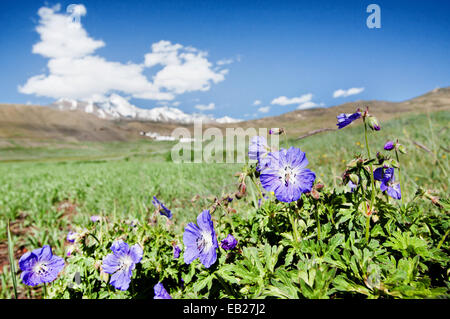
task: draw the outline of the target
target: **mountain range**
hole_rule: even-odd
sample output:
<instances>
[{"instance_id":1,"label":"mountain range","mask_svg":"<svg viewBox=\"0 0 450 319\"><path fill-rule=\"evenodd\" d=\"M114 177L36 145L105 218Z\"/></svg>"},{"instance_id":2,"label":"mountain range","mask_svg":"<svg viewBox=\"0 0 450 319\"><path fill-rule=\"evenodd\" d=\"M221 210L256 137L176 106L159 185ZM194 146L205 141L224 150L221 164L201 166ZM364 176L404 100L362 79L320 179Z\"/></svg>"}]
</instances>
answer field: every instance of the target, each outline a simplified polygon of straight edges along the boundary
<instances>
[{"instance_id":1,"label":"mountain range","mask_svg":"<svg viewBox=\"0 0 450 319\"><path fill-rule=\"evenodd\" d=\"M50 105L51 108L62 110L67 110L71 111L78 110L91 114L103 119L122 119L161 122L169 123L170 122L188 124L192 123L196 120L201 120L205 123L236 123L242 121L227 116L216 119L210 115L198 114L199 113L190 114L184 113L181 109L166 106L149 109L145 109L137 107L121 96L116 94L112 94L106 99L99 102L87 102L64 98L58 100Z\"/></svg>"}]
</instances>

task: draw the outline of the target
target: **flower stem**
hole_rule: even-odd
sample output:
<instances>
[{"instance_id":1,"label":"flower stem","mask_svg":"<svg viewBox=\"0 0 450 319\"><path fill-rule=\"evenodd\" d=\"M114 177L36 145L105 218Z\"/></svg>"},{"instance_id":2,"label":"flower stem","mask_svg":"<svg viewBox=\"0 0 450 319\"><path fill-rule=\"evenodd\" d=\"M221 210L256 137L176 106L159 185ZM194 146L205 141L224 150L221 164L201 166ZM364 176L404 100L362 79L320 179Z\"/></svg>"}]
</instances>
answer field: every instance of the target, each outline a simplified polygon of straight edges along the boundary
<instances>
[{"instance_id":1,"label":"flower stem","mask_svg":"<svg viewBox=\"0 0 450 319\"><path fill-rule=\"evenodd\" d=\"M321 228L320 227L319 210L318 207L316 210L317 227L317 232L318 230L317 237L319 241L320 239L321 236L320 235L321 232L320 231Z\"/></svg>"},{"instance_id":2,"label":"flower stem","mask_svg":"<svg viewBox=\"0 0 450 319\"><path fill-rule=\"evenodd\" d=\"M439 243L437 247L437 249L441 249L440 248L445 240L450 230L447 230L447 231Z\"/></svg>"},{"instance_id":3,"label":"flower stem","mask_svg":"<svg viewBox=\"0 0 450 319\"><path fill-rule=\"evenodd\" d=\"M16 271L15 269L14 250L14 246L11 235L10 228L10 224L8 219L7 222L7 233L8 247L8 251L10 266L10 270L13 286L15 299L19 298L18 297L17 290Z\"/></svg>"},{"instance_id":4,"label":"flower stem","mask_svg":"<svg viewBox=\"0 0 450 319\"><path fill-rule=\"evenodd\" d=\"M372 212L375 199L375 186L373 172L373 166L371 162L369 165L370 169L370 173L371 187L372 188L371 193L371 199L366 224L366 241L370 240L369 239L370 218L370 215ZM368 141L367 130L367 125L365 119L365 117L363 117L364 127L365 140L367 152L369 160L371 159L370 149Z\"/></svg>"},{"instance_id":5,"label":"flower stem","mask_svg":"<svg viewBox=\"0 0 450 319\"><path fill-rule=\"evenodd\" d=\"M398 169L398 177L400 188L400 192L402 191L401 174L401 167L399 159L399 157L397 149L395 149L395 153L397 162L399 166ZM401 194L401 199L402 207L404 204L404 194Z\"/></svg>"},{"instance_id":6,"label":"flower stem","mask_svg":"<svg viewBox=\"0 0 450 319\"><path fill-rule=\"evenodd\" d=\"M369 236L370 222L370 216L368 216L366 220L366 231L365 238L367 242L369 240Z\"/></svg>"},{"instance_id":7,"label":"flower stem","mask_svg":"<svg viewBox=\"0 0 450 319\"><path fill-rule=\"evenodd\" d=\"M43 287L44 299L47 299L47 292L46 283L43 283Z\"/></svg>"},{"instance_id":8,"label":"flower stem","mask_svg":"<svg viewBox=\"0 0 450 319\"><path fill-rule=\"evenodd\" d=\"M286 149L288 149L288 143L287 136L286 132L283 132L285 144Z\"/></svg>"},{"instance_id":9,"label":"flower stem","mask_svg":"<svg viewBox=\"0 0 450 319\"><path fill-rule=\"evenodd\" d=\"M253 183L259 192L261 199L265 198L264 197L261 190L257 184L254 180L252 176L250 178Z\"/></svg>"}]
</instances>

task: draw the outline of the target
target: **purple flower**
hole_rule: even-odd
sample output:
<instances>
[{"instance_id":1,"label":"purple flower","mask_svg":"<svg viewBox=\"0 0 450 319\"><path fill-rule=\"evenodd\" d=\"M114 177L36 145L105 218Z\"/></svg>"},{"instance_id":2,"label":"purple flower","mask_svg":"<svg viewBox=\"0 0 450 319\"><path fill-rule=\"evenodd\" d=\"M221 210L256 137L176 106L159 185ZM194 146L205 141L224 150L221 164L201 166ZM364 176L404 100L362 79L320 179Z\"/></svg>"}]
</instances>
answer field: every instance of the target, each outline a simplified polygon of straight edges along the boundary
<instances>
[{"instance_id":1,"label":"purple flower","mask_svg":"<svg viewBox=\"0 0 450 319\"><path fill-rule=\"evenodd\" d=\"M384 146L384 150L392 150L394 147L395 146L393 141L388 141Z\"/></svg>"},{"instance_id":2,"label":"purple flower","mask_svg":"<svg viewBox=\"0 0 450 319\"><path fill-rule=\"evenodd\" d=\"M221 245L224 250L231 250L235 248L237 244L237 241L230 233L226 238L221 241Z\"/></svg>"},{"instance_id":3,"label":"purple flower","mask_svg":"<svg viewBox=\"0 0 450 319\"><path fill-rule=\"evenodd\" d=\"M258 162L257 170L260 171L260 170L268 165L267 160L267 155L270 150L270 147L269 147L265 138L261 136L255 136L251 139L249 147L248 155L250 159L257 160Z\"/></svg>"},{"instance_id":4,"label":"purple flower","mask_svg":"<svg viewBox=\"0 0 450 319\"><path fill-rule=\"evenodd\" d=\"M386 191L389 196L393 198L398 200L401 199L401 192L400 185L399 183L395 183L394 172L394 168L383 167L383 168L379 167L381 168L377 168L374 172L374 179L379 181L381 182L380 186L380 190L384 192Z\"/></svg>"},{"instance_id":5,"label":"purple flower","mask_svg":"<svg viewBox=\"0 0 450 319\"><path fill-rule=\"evenodd\" d=\"M160 214L165 216L170 219L172 218L172 214L170 210L166 207L154 196L152 202L155 207Z\"/></svg>"},{"instance_id":6,"label":"purple flower","mask_svg":"<svg viewBox=\"0 0 450 319\"><path fill-rule=\"evenodd\" d=\"M68 236L67 234L66 240L71 243L74 243L75 241L78 237L78 233L71 231L69 231Z\"/></svg>"},{"instance_id":7,"label":"purple flower","mask_svg":"<svg viewBox=\"0 0 450 319\"><path fill-rule=\"evenodd\" d=\"M302 193L306 193L311 191L316 175L311 170L304 168L309 164L304 152L297 148L291 147L287 150L282 148L280 151L268 153L269 165L261 171L260 179L261 183L265 190L269 192L273 191L278 200L284 202L290 202L298 200L301 196Z\"/></svg>"},{"instance_id":8,"label":"purple flower","mask_svg":"<svg viewBox=\"0 0 450 319\"><path fill-rule=\"evenodd\" d=\"M98 215L94 215L90 217L90 220L93 222L98 222L101 218L102 217Z\"/></svg>"},{"instance_id":9,"label":"purple flower","mask_svg":"<svg viewBox=\"0 0 450 319\"><path fill-rule=\"evenodd\" d=\"M26 253L19 259L19 266L22 271L21 278L23 283L29 286L35 286L42 283L49 283L56 279L59 273L64 267L65 264L63 258L53 255L50 245L46 245L41 248Z\"/></svg>"},{"instance_id":10,"label":"purple flower","mask_svg":"<svg viewBox=\"0 0 450 319\"><path fill-rule=\"evenodd\" d=\"M350 192L354 192L354 191L357 187L356 183L355 185L350 179L347 185L349 186L350 190Z\"/></svg>"},{"instance_id":11,"label":"purple flower","mask_svg":"<svg viewBox=\"0 0 450 319\"><path fill-rule=\"evenodd\" d=\"M70 257L74 250L75 250L75 246L74 245L70 245L67 250L67 257Z\"/></svg>"},{"instance_id":12,"label":"purple flower","mask_svg":"<svg viewBox=\"0 0 450 319\"><path fill-rule=\"evenodd\" d=\"M367 118L367 122L369 127L373 130L379 131L380 130L380 126L378 121L374 116L370 115Z\"/></svg>"},{"instance_id":13,"label":"purple flower","mask_svg":"<svg viewBox=\"0 0 450 319\"><path fill-rule=\"evenodd\" d=\"M179 258L181 250L179 246L178 245L174 245L176 246L173 246L173 255L175 259Z\"/></svg>"},{"instance_id":14,"label":"purple flower","mask_svg":"<svg viewBox=\"0 0 450 319\"><path fill-rule=\"evenodd\" d=\"M130 249L129 245L121 240L118 240L112 243L111 249L114 254L109 254L103 259L102 268L104 272L112 275L110 282L116 289L123 290L127 290L131 281L132 271L135 267L135 265L141 261L143 254L143 250L139 244L135 244Z\"/></svg>"},{"instance_id":15,"label":"purple flower","mask_svg":"<svg viewBox=\"0 0 450 319\"><path fill-rule=\"evenodd\" d=\"M172 298L168 292L166 290L161 282L158 282L154 287L154 299L172 299Z\"/></svg>"},{"instance_id":16,"label":"purple flower","mask_svg":"<svg viewBox=\"0 0 450 319\"><path fill-rule=\"evenodd\" d=\"M254 136L251 140L250 142L248 154L249 158L255 160L259 160L264 155L268 153L269 148L267 144L267 142L265 138L261 136Z\"/></svg>"},{"instance_id":17,"label":"purple flower","mask_svg":"<svg viewBox=\"0 0 450 319\"><path fill-rule=\"evenodd\" d=\"M202 264L207 268L214 264L217 258L217 254L216 249L218 248L218 244L213 224L209 210L205 210L197 216L197 225L191 222L185 227L185 231L183 237L183 241L185 246L184 257L185 264L189 264L195 259L199 258Z\"/></svg>"},{"instance_id":18,"label":"purple flower","mask_svg":"<svg viewBox=\"0 0 450 319\"><path fill-rule=\"evenodd\" d=\"M361 116L361 112L358 111L352 114L348 113L348 114L343 113L338 115L337 117L338 123L337 122L338 129L340 129L350 124L357 119L359 119Z\"/></svg>"}]
</instances>

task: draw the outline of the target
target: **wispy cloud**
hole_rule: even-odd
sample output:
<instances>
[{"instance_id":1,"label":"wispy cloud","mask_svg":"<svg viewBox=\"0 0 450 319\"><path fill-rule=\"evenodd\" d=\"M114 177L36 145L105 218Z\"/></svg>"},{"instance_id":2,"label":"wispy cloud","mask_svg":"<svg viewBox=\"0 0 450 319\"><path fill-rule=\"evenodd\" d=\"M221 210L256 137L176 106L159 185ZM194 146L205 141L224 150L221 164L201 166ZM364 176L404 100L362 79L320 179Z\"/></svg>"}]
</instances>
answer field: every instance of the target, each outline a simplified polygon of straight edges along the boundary
<instances>
[{"instance_id":1,"label":"wispy cloud","mask_svg":"<svg viewBox=\"0 0 450 319\"><path fill-rule=\"evenodd\" d=\"M271 104L282 105L287 105L298 104L297 109L299 110L303 110L318 107L323 106L323 103L319 104L315 102L312 101L313 94L312 93L308 93L302 95L298 97L288 98L285 96L281 96L276 98L272 100Z\"/></svg>"},{"instance_id":2,"label":"wispy cloud","mask_svg":"<svg viewBox=\"0 0 450 319\"><path fill-rule=\"evenodd\" d=\"M262 102L259 100L255 100L253 103L254 106L257 106L261 104Z\"/></svg>"},{"instance_id":3,"label":"wispy cloud","mask_svg":"<svg viewBox=\"0 0 450 319\"><path fill-rule=\"evenodd\" d=\"M36 30L40 37L40 41L33 46L32 52L48 58L48 73L36 75L29 78L24 85L17 87L20 93L57 98L63 97L84 100L101 100L115 91L130 97L154 100L172 100L178 95L187 92L210 90L211 85L224 81L228 70L216 67L207 59L207 52L202 51L195 48L168 41L162 41L152 44L151 51L144 56L144 63L122 63L108 60L94 53L98 49L105 46L105 41L91 38L80 22L75 24L69 14L59 12L61 6L43 7L38 10L39 22ZM150 80L144 75L144 71L154 67L160 67ZM77 5L77 14L81 16L85 15L87 11L83 5Z\"/></svg>"},{"instance_id":4,"label":"wispy cloud","mask_svg":"<svg viewBox=\"0 0 450 319\"><path fill-rule=\"evenodd\" d=\"M235 61L232 59L223 59L218 61L217 62L216 64L220 66L231 64Z\"/></svg>"},{"instance_id":5,"label":"wispy cloud","mask_svg":"<svg viewBox=\"0 0 450 319\"><path fill-rule=\"evenodd\" d=\"M215 109L215 104L213 103L209 103L211 104L205 105L200 104L193 106L197 109L203 111L207 110L211 110Z\"/></svg>"},{"instance_id":6,"label":"wispy cloud","mask_svg":"<svg viewBox=\"0 0 450 319\"><path fill-rule=\"evenodd\" d=\"M271 104L282 105L301 104L307 102L311 100L313 95L312 93L306 93L308 94L304 94L298 97L288 98L285 96L281 96L276 98L272 100Z\"/></svg>"},{"instance_id":7,"label":"wispy cloud","mask_svg":"<svg viewBox=\"0 0 450 319\"><path fill-rule=\"evenodd\" d=\"M262 107L258 108L258 112L263 113L268 113L270 110L270 106L264 106L266 107Z\"/></svg>"},{"instance_id":8,"label":"wispy cloud","mask_svg":"<svg viewBox=\"0 0 450 319\"><path fill-rule=\"evenodd\" d=\"M364 91L364 88L362 87L360 88L351 88L346 90L340 89L334 91L333 96L334 98L345 97L358 94Z\"/></svg>"}]
</instances>

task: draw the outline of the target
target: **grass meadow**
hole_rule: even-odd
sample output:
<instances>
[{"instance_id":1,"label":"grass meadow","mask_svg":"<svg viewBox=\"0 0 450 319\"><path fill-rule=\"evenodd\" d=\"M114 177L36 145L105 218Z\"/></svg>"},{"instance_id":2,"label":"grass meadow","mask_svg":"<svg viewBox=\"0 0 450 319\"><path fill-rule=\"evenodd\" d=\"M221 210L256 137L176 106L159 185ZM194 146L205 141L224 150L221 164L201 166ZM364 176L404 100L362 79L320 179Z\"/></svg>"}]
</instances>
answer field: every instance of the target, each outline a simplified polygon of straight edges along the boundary
<instances>
[{"instance_id":1,"label":"grass meadow","mask_svg":"<svg viewBox=\"0 0 450 319\"><path fill-rule=\"evenodd\" d=\"M1 275L0 298L9 298L13 296L12 283L7 253L7 221L10 221L17 270L17 261L24 252L46 244L52 245L55 255L64 256L67 232L75 225L87 225L91 215L102 215L109 221L147 221L152 210L151 197L156 196L172 210L174 217L172 221L181 235L188 220L193 220L200 212L213 204L216 197L237 192L237 179L234 175L243 165L239 164L204 163L178 164L170 161L170 149L173 143L142 140L134 143L83 143L60 147L49 143L49 147L23 148L16 141L16 146L0 149L0 271ZM402 193L406 201L412 199L418 187L429 190L438 197L447 197L449 181L449 135L450 112L441 112L412 114L383 123L379 132L370 132L369 141L373 153L379 152L387 154L383 149L385 141L398 139L406 148L408 154L401 154L400 160L402 167ZM341 176L347 163L357 154L366 154L362 124L358 122L342 130L323 133L299 140L290 137L287 142L305 152L309 160L308 168L316 172L317 177L327 188L343 189ZM41 289L24 287L19 280L18 287L21 297L41 297ZM249 199L231 203L238 214L245 214L252 209ZM427 209L432 207L431 201L421 200L420 205ZM285 140L280 139L282 148Z\"/></svg>"}]
</instances>

